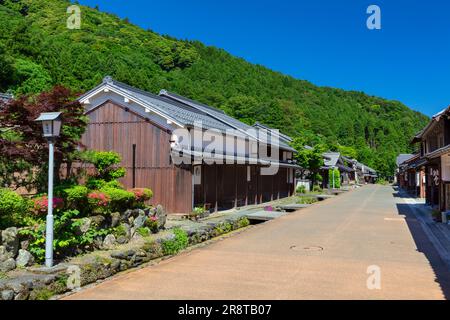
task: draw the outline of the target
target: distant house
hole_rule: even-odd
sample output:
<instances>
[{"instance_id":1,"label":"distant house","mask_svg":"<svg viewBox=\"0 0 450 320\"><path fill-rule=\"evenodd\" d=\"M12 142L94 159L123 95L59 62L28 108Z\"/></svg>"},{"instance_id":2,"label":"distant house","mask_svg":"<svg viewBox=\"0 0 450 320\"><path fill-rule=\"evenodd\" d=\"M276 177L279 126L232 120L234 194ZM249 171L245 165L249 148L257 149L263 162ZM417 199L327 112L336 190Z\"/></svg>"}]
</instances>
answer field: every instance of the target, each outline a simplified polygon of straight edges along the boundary
<instances>
[{"instance_id":1,"label":"distant house","mask_svg":"<svg viewBox=\"0 0 450 320\"><path fill-rule=\"evenodd\" d=\"M322 188L327 188L331 187L329 184L329 170L335 168L339 170L340 172L341 185L361 184L368 183L375 183L376 179L378 176L376 170L373 169L356 160L342 155L338 152L327 152L323 154L324 160L324 165L321 169L320 173L323 179L322 184Z\"/></svg>"},{"instance_id":2,"label":"distant house","mask_svg":"<svg viewBox=\"0 0 450 320\"><path fill-rule=\"evenodd\" d=\"M105 77L102 83L80 97L79 100L85 107L89 122L86 133L82 136L82 143L89 149L98 150L115 151L122 155L122 164L128 173L122 182L126 188L141 187L150 187L154 192L153 204L163 204L170 213L189 213L196 206L205 206L212 211L223 210L241 206L265 202L292 195L294 191L294 170L298 167L292 159L295 150L288 145L288 138L281 134L273 133L262 126L252 127L226 115L223 111L164 90L155 95L114 80L110 77Z\"/></svg>"},{"instance_id":3,"label":"distant house","mask_svg":"<svg viewBox=\"0 0 450 320\"><path fill-rule=\"evenodd\" d=\"M359 183L367 183L371 184L375 183L377 178L378 178L378 175L376 170L371 168L364 164L357 161L355 166L356 174L359 178L358 179Z\"/></svg>"},{"instance_id":4,"label":"distant house","mask_svg":"<svg viewBox=\"0 0 450 320\"><path fill-rule=\"evenodd\" d=\"M411 194L419 198L425 198L426 193L425 176L425 169L424 165L427 161L421 157L419 153L415 154L401 154L397 157L396 161L397 165L396 176L396 181L399 187L407 191Z\"/></svg>"},{"instance_id":5,"label":"distant house","mask_svg":"<svg viewBox=\"0 0 450 320\"><path fill-rule=\"evenodd\" d=\"M349 185L351 182L352 175L354 171L352 164L350 164L343 158L339 152L327 152L323 154L324 161L324 165L320 168L320 173L322 177L322 187L327 188L332 187L329 180L329 169L338 169L340 173L340 180L342 185Z\"/></svg>"},{"instance_id":6,"label":"distant house","mask_svg":"<svg viewBox=\"0 0 450 320\"><path fill-rule=\"evenodd\" d=\"M10 94L6 93L0 93L0 102L6 102L13 98L14 97Z\"/></svg>"}]
</instances>

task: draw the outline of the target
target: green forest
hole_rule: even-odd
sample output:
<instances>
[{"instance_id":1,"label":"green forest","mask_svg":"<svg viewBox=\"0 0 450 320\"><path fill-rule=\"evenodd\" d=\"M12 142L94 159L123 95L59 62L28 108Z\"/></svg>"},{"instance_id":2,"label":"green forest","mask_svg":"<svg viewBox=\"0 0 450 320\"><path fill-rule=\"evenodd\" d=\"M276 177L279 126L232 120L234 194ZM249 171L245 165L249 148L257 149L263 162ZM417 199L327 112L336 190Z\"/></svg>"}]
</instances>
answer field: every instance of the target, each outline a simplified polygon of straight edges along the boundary
<instances>
[{"instance_id":1,"label":"green forest","mask_svg":"<svg viewBox=\"0 0 450 320\"><path fill-rule=\"evenodd\" d=\"M101 12L98 8L81 7L81 29L68 29L65 24L69 16L66 8L72 3L62 0L0 0L0 92L10 91L16 95L40 93L59 83L81 94L99 84L105 75L110 75L115 79L154 93L166 89L224 110L228 114L252 125L256 121L280 129L287 134L302 140L305 144L326 146L330 151L340 151L378 170L383 177L394 175L396 154L413 151L409 141L413 135L427 123L428 118L397 101L392 101L358 92L317 86L307 81L293 78L233 56L223 50L194 41L184 41L143 29L130 23L128 19Z\"/></svg>"}]
</instances>

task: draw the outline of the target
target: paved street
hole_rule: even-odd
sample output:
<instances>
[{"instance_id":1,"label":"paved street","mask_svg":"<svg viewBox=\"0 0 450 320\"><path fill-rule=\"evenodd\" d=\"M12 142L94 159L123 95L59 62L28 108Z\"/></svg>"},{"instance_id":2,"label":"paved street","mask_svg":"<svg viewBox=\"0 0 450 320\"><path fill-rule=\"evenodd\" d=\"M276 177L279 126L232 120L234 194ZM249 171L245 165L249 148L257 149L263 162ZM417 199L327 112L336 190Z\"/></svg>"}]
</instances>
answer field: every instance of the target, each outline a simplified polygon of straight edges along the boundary
<instances>
[{"instance_id":1,"label":"paved street","mask_svg":"<svg viewBox=\"0 0 450 320\"><path fill-rule=\"evenodd\" d=\"M396 191L390 186L369 185L267 223L258 225L244 232L202 248L178 256L156 265L121 275L68 297L68 299L443 299L450 297L450 278L447 269L404 200L396 195ZM372 265L379 266L381 271L381 290L368 290L366 282L368 277L367 268Z\"/></svg>"}]
</instances>

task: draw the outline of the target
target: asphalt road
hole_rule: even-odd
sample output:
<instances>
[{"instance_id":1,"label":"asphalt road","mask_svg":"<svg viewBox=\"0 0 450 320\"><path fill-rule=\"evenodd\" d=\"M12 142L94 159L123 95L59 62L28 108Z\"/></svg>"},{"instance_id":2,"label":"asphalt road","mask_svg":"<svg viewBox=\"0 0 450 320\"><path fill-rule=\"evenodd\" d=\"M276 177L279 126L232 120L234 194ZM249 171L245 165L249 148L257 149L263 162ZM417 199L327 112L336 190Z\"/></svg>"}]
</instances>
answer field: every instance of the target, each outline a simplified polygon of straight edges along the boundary
<instances>
[{"instance_id":1,"label":"asphalt road","mask_svg":"<svg viewBox=\"0 0 450 320\"><path fill-rule=\"evenodd\" d=\"M370 186L364 187L272 221L258 225L240 234L178 256L155 265L121 275L72 295L65 299L375 299L443 299L450 297L450 283L449 272L415 219L410 215L408 207L391 186ZM372 288L368 289L367 280L371 275Z\"/></svg>"}]
</instances>

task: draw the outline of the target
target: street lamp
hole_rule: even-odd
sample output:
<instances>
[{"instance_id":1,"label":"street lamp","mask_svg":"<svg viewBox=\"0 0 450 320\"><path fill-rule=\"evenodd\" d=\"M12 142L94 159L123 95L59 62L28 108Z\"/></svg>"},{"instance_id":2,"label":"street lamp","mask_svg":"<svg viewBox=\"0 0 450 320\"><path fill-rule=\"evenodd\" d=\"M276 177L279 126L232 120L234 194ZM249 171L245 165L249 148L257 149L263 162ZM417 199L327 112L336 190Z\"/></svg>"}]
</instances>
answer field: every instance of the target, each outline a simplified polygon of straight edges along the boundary
<instances>
[{"instance_id":1,"label":"street lamp","mask_svg":"<svg viewBox=\"0 0 450 320\"><path fill-rule=\"evenodd\" d=\"M49 146L49 155L48 178L48 211L46 219L46 231L45 254L45 263L46 267L53 267L53 224L54 220L53 215L53 184L54 162L54 140L59 136L62 122L61 117L61 112L50 112L48 113L41 113L39 117L35 121L41 122L43 127L43 136L47 139Z\"/></svg>"}]
</instances>

